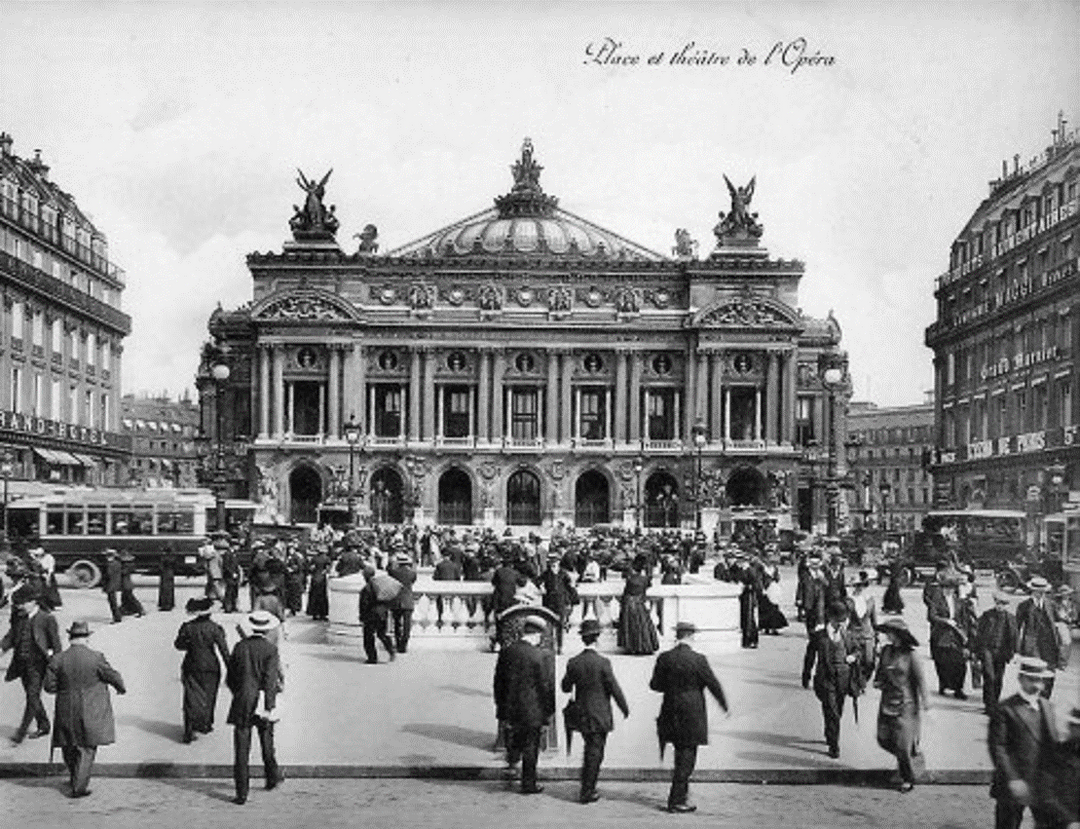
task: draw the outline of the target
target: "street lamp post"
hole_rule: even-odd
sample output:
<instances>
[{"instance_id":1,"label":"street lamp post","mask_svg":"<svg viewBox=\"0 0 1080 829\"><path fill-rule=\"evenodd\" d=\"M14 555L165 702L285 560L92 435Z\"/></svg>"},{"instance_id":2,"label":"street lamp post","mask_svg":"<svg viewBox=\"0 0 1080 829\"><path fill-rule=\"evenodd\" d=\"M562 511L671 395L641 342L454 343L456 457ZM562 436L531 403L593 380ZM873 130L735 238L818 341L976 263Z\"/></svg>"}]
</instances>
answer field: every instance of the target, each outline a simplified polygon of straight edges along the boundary
<instances>
[{"instance_id":1,"label":"street lamp post","mask_svg":"<svg viewBox=\"0 0 1080 829\"><path fill-rule=\"evenodd\" d=\"M224 400L224 389L231 372L229 365L224 360L224 353L219 353L217 362L212 366L211 373L216 383L215 404L215 433L216 445L215 456L214 485L216 504L216 515L217 531L226 532L225 483L223 422Z\"/></svg>"},{"instance_id":2,"label":"street lamp post","mask_svg":"<svg viewBox=\"0 0 1080 829\"><path fill-rule=\"evenodd\" d=\"M633 470L635 474L636 482L635 517L635 529L640 532L642 525L642 514L641 516L642 504L641 477L644 467L644 459L640 455L633 461Z\"/></svg>"},{"instance_id":3,"label":"street lamp post","mask_svg":"<svg viewBox=\"0 0 1080 829\"><path fill-rule=\"evenodd\" d=\"M695 525L696 530L702 529L701 486L700 482L702 469L702 453L706 440L706 427L703 419L698 418L692 429L692 437L697 453L696 473L694 479Z\"/></svg>"},{"instance_id":4,"label":"street lamp post","mask_svg":"<svg viewBox=\"0 0 1080 829\"><path fill-rule=\"evenodd\" d=\"M832 365L822 373L822 382L828 394L829 408L829 425L826 480L827 521L826 534L831 537L836 536L838 520L838 484L837 477L836 440L835 397L844 380L843 370Z\"/></svg>"},{"instance_id":5,"label":"street lamp post","mask_svg":"<svg viewBox=\"0 0 1080 829\"><path fill-rule=\"evenodd\" d=\"M355 468L354 463L355 451L362 437L361 429L355 420L355 415L353 414L343 428L344 434L349 447L349 480L347 498L348 520L350 528L356 527L355 504Z\"/></svg>"},{"instance_id":6,"label":"street lamp post","mask_svg":"<svg viewBox=\"0 0 1080 829\"><path fill-rule=\"evenodd\" d=\"M891 491L891 485L886 481L882 481L879 486L881 498L882 516L882 530L888 532L888 498Z\"/></svg>"},{"instance_id":7,"label":"street lamp post","mask_svg":"<svg viewBox=\"0 0 1080 829\"><path fill-rule=\"evenodd\" d=\"M0 536L0 552L7 553L10 549L10 539L8 533L8 514L7 510L8 500L8 483L13 470L13 462L10 450L5 449L0 460L0 471L3 477L3 502L2 525L2 536Z\"/></svg>"}]
</instances>

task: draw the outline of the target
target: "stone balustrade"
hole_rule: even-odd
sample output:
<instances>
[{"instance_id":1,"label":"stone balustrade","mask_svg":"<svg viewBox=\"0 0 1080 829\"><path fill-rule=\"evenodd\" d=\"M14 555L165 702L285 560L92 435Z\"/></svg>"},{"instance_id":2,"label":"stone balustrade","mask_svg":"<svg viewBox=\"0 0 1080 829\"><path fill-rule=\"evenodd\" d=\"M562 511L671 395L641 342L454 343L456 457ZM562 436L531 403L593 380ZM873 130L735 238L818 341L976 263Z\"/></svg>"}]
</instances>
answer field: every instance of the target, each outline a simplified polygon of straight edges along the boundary
<instances>
[{"instance_id":1,"label":"stone balustrade","mask_svg":"<svg viewBox=\"0 0 1080 829\"><path fill-rule=\"evenodd\" d=\"M435 581L421 571L413 590L415 598L410 647L449 649L486 649L494 635L494 615L486 611L493 588L488 582ZM703 581L699 583L676 585L655 585L648 590L646 598L663 647L673 644L675 624L680 621L692 621L699 631L694 640L701 647L713 652L737 649L739 645L739 586L723 582ZM599 619L602 631L598 646L603 651L616 652L616 634L623 583L621 579L610 579L606 582L578 584L577 588L581 601L573 607L570 618L571 631L587 616ZM331 642L358 644L363 631L358 619L358 595L364 584L362 573L329 580L330 622L327 635Z\"/></svg>"}]
</instances>

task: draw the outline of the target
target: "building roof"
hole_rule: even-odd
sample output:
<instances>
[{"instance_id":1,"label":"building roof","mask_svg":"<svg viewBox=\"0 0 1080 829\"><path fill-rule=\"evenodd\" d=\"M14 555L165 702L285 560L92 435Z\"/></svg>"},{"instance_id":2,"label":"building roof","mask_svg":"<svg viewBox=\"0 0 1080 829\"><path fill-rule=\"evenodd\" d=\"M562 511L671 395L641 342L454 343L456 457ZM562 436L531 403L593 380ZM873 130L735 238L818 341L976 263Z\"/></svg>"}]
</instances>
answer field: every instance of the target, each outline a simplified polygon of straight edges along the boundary
<instances>
[{"instance_id":1,"label":"building roof","mask_svg":"<svg viewBox=\"0 0 1080 829\"><path fill-rule=\"evenodd\" d=\"M637 261L664 261L666 257L559 207L557 198L545 193L539 183L540 165L534 160L532 142L526 137L520 158L512 167L514 184L510 192L495 199L493 208L471 215L389 252L388 256L423 259L465 258L478 255L487 257L503 255L516 258L534 256L596 260Z\"/></svg>"},{"instance_id":2,"label":"building roof","mask_svg":"<svg viewBox=\"0 0 1080 829\"><path fill-rule=\"evenodd\" d=\"M12 140L8 133L0 131L0 177L5 177L17 183L20 188L34 194L40 202L51 205L59 212L65 214L77 225L83 227L99 238L104 238L104 234L95 228L88 216L79 209L73 196L62 189L48 178L49 167L41 159L40 150L35 150L34 159L24 159L11 152Z\"/></svg>"}]
</instances>

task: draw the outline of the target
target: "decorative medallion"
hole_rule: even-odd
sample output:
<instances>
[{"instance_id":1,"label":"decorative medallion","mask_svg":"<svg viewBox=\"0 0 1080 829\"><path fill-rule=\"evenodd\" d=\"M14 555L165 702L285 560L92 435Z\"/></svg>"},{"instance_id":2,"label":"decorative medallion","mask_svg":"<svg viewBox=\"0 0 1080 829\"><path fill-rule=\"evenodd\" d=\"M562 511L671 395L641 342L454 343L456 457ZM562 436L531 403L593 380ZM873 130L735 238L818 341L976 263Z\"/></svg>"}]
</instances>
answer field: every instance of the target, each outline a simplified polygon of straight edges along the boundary
<instances>
[{"instance_id":1,"label":"decorative medallion","mask_svg":"<svg viewBox=\"0 0 1080 829\"><path fill-rule=\"evenodd\" d=\"M640 305L638 295L634 289L627 287L620 287L615 291L614 301L616 312L623 314L631 314L638 313Z\"/></svg>"},{"instance_id":2,"label":"decorative medallion","mask_svg":"<svg viewBox=\"0 0 1080 829\"><path fill-rule=\"evenodd\" d=\"M460 372L466 370L468 363L465 353L461 351L453 351L447 356L446 363L448 370L455 372Z\"/></svg>"},{"instance_id":3,"label":"decorative medallion","mask_svg":"<svg viewBox=\"0 0 1080 829\"><path fill-rule=\"evenodd\" d=\"M548 310L552 312L569 312L571 309L573 293L570 287L565 285L560 285L548 289Z\"/></svg>"},{"instance_id":4,"label":"decorative medallion","mask_svg":"<svg viewBox=\"0 0 1080 829\"><path fill-rule=\"evenodd\" d=\"M436 286L424 283L414 283L409 286L408 293L408 304L412 310L429 310L433 308L436 298Z\"/></svg>"},{"instance_id":5,"label":"decorative medallion","mask_svg":"<svg viewBox=\"0 0 1080 829\"><path fill-rule=\"evenodd\" d=\"M458 286L454 286L447 291L445 296L448 303L454 306L460 306L466 300L466 294L465 290Z\"/></svg>"},{"instance_id":6,"label":"decorative medallion","mask_svg":"<svg viewBox=\"0 0 1080 829\"><path fill-rule=\"evenodd\" d=\"M583 360L583 366L585 371L590 374L595 374L600 372L604 367L602 359L599 354L593 352L586 355Z\"/></svg>"},{"instance_id":7,"label":"decorative medallion","mask_svg":"<svg viewBox=\"0 0 1080 829\"><path fill-rule=\"evenodd\" d=\"M651 365L655 374L661 376L665 376L671 373L673 367L673 363L670 356L666 354L658 354L653 359Z\"/></svg>"},{"instance_id":8,"label":"decorative medallion","mask_svg":"<svg viewBox=\"0 0 1080 829\"><path fill-rule=\"evenodd\" d=\"M502 294L500 288L491 282L480 287L478 294L478 303L481 310L490 312L501 310L502 306Z\"/></svg>"},{"instance_id":9,"label":"decorative medallion","mask_svg":"<svg viewBox=\"0 0 1080 829\"><path fill-rule=\"evenodd\" d=\"M523 307L529 307L536 298L536 291L530 287L525 286L516 289L514 292L514 297L517 303Z\"/></svg>"},{"instance_id":10,"label":"decorative medallion","mask_svg":"<svg viewBox=\"0 0 1080 829\"><path fill-rule=\"evenodd\" d=\"M646 298L657 308L662 310L667 308L672 304L673 296L671 292L665 288L658 288L660 289L646 291Z\"/></svg>"},{"instance_id":11,"label":"decorative medallion","mask_svg":"<svg viewBox=\"0 0 1080 829\"><path fill-rule=\"evenodd\" d=\"M536 362L532 354L525 352L518 353L514 360L514 365L517 370L522 373L529 373L535 370Z\"/></svg>"},{"instance_id":12,"label":"decorative medallion","mask_svg":"<svg viewBox=\"0 0 1080 829\"><path fill-rule=\"evenodd\" d=\"M582 297L585 303L591 308L596 308L600 306L604 299L604 293L597 287L593 286L583 293Z\"/></svg>"},{"instance_id":13,"label":"decorative medallion","mask_svg":"<svg viewBox=\"0 0 1080 829\"><path fill-rule=\"evenodd\" d=\"M754 367L754 362L750 354L746 352L737 352L732 359L732 368L735 373L742 374L746 374L752 371Z\"/></svg>"},{"instance_id":14,"label":"decorative medallion","mask_svg":"<svg viewBox=\"0 0 1080 829\"><path fill-rule=\"evenodd\" d=\"M296 353L296 364L301 369L309 370L317 368L319 361L319 355L315 348L308 346L301 346Z\"/></svg>"},{"instance_id":15,"label":"decorative medallion","mask_svg":"<svg viewBox=\"0 0 1080 829\"><path fill-rule=\"evenodd\" d=\"M376 299L383 305L390 305L397 301L397 289L391 285L386 285L379 287L372 287L371 292L372 297Z\"/></svg>"},{"instance_id":16,"label":"decorative medallion","mask_svg":"<svg viewBox=\"0 0 1080 829\"><path fill-rule=\"evenodd\" d=\"M384 350L378 355L377 362L380 369L387 371L392 371L398 369L399 363L397 354L391 350Z\"/></svg>"}]
</instances>

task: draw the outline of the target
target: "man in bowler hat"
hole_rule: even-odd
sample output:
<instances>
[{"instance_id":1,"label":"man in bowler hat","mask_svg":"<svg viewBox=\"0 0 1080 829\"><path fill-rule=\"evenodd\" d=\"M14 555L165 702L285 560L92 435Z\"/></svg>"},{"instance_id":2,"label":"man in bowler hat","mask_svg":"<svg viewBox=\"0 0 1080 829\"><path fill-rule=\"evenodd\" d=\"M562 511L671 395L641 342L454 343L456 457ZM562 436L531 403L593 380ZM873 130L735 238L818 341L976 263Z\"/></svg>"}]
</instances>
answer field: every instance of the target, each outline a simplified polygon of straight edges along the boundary
<instances>
[{"instance_id":1,"label":"man in bowler hat","mask_svg":"<svg viewBox=\"0 0 1080 829\"><path fill-rule=\"evenodd\" d=\"M658 656L650 683L650 689L664 694L657 723L661 754L669 741L674 747L674 771L667 804L667 811L678 813L694 812L697 807L688 802L689 781L695 767L698 746L708 744L708 727L704 690L708 689L727 714L728 708L723 690L705 656L694 651L690 645L697 628L691 622L679 622L676 626L676 646Z\"/></svg>"},{"instance_id":2,"label":"man in bowler hat","mask_svg":"<svg viewBox=\"0 0 1080 829\"><path fill-rule=\"evenodd\" d=\"M562 692L575 694L572 708L574 721L566 723L567 731L576 730L582 734L584 742L584 756L581 774L580 800L584 805L599 800L596 788L600 767L604 757L607 735L613 728L611 700L615 700L626 719L630 714L624 694L613 672L610 660L598 653L594 647L600 635L600 625L596 619L588 618L580 625L580 633L584 646L582 652L569 660L561 684Z\"/></svg>"},{"instance_id":3,"label":"man in bowler hat","mask_svg":"<svg viewBox=\"0 0 1080 829\"><path fill-rule=\"evenodd\" d=\"M104 655L87 647L85 641L90 632L86 621L75 621L67 632L70 640L68 649L52 657L48 665L44 682L45 691L56 695L52 745L60 748L70 777L71 797L78 798L90 795L88 785L97 747L115 742L115 726L108 687L112 686L120 694L126 694L125 684L120 674L110 666Z\"/></svg>"},{"instance_id":4,"label":"man in bowler hat","mask_svg":"<svg viewBox=\"0 0 1080 829\"><path fill-rule=\"evenodd\" d=\"M493 687L497 720L507 723L507 765L512 769L520 759L522 764L521 789L522 794L535 794L543 791L543 787L537 784L537 767L541 730L553 714L555 707L554 668L552 662L539 646L546 624L542 617L530 616L523 621L522 637L501 649L496 664Z\"/></svg>"},{"instance_id":5,"label":"man in bowler hat","mask_svg":"<svg viewBox=\"0 0 1080 829\"><path fill-rule=\"evenodd\" d=\"M47 666L51 657L63 650L55 617L42 603L42 595L34 583L24 583L12 593L13 614L11 626L0 643L0 651L14 650L4 681L20 679L24 688L26 703L22 719L12 739L16 746L26 738L31 722L36 721L37 729L32 738L44 736L50 733L50 724L41 696Z\"/></svg>"}]
</instances>

